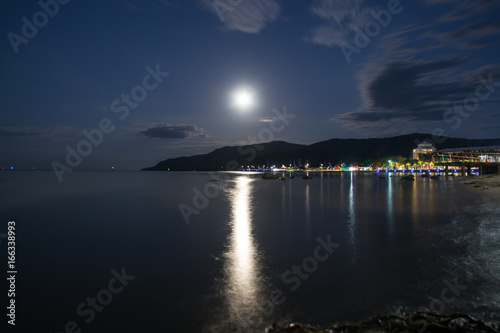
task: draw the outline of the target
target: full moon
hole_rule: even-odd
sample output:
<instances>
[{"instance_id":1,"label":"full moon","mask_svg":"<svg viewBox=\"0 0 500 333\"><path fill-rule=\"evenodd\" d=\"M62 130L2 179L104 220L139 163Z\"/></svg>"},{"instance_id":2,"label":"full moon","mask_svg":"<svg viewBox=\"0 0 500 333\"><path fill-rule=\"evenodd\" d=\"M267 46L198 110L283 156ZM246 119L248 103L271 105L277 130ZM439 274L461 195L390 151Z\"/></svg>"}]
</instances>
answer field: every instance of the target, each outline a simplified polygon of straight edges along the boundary
<instances>
[{"instance_id":1,"label":"full moon","mask_svg":"<svg viewBox=\"0 0 500 333\"><path fill-rule=\"evenodd\" d=\"M245 110L250 108L254 103L254 98L253 94L250 90L246 89L241 89L236 91L233 95L233 100L234 106L240 109Z\"/></svg>"}]
</instances>

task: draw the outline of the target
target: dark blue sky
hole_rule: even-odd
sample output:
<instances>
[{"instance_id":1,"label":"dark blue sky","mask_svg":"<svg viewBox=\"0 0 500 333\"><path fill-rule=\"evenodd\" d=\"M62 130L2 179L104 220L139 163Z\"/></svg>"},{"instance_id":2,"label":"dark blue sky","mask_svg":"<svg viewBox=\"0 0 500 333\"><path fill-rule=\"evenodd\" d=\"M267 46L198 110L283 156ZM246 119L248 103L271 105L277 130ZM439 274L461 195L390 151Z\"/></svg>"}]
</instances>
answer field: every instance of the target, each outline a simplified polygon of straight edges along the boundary
<instances>
[{"instance_id":1,"label":"dark blue sky","mask_svg":"<svg viewBox=\"0 0 500 333\"><path fill-rule=\"evenodd\" d=\"M449 0L398 1L338 0L322 1L216 0L182 1L178 0L34 1L4 0L2 4L0 25L2 33L0 79L0 166L6 167L52 169L53 160L73 169L136 169L153 165L166 158L204 153L218 147L258 141L263 128L271 128L275 108L295 116L282 130L273 132L273 139L297 143L311 143L332 138L384 137L415 132L423 132L470 138L497 138L500 126L500 3L496 0L455 1ZM254 106L244 111L235 107L231 96L243 86L254 94ZM71 167L67 162L68 147L79 155ZM88 140L82 130L95 134L90 147L82 142Z\"/></svg>"}]
</instances>

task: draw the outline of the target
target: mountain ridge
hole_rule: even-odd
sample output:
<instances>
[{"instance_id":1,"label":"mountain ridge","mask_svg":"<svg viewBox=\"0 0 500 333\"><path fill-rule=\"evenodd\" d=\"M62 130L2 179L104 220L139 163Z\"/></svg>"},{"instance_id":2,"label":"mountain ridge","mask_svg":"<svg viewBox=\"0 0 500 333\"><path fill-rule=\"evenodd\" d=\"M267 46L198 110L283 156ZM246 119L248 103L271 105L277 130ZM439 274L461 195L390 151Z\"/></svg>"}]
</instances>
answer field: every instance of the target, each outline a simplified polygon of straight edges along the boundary
<instances>
[{"instance_id":1,"label":"mountain ridge","mask_svg":"<svg viewBox=\"0 0 500 333\"><path fill-rule=\"evenodd\" d=\"M190 171L235 170L241 166L254 165L287 165L293 161L301 160L304 164L307 160L312 166L324 163L337 164L343 162L349 162L391 156L399 156L408 157L420 142L427 141L433 143L438 150L449 148L461 148L500 145L500 138L492 139L475 139L440 137L439 142L435 142L430 134L415 133L404 135L382 138L352 139L333 138L308 145L291 143L279 141L239 146L224 146L206 154L173 158L164 160L151 167L140 169L144 171Z\"/></svg>"}]
</instances>

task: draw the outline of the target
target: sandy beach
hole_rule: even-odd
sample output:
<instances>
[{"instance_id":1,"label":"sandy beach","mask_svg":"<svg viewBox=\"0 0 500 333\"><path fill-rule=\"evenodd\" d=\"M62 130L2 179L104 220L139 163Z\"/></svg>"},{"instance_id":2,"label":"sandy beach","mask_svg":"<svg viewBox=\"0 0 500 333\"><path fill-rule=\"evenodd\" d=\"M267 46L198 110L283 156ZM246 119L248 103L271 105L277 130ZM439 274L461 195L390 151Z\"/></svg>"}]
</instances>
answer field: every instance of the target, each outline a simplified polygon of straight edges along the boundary
<instances>
[{"instance_id":1,"label":"sandy beach","mask_svg":"<svg viewBox=\"0 0 500 333\"><path fill-rule=\"evenodd\" d=\"M471 186L475 190L486 190L491 191L496 193L500 193L500 174L495 174L491 175L485 175L469 177L463 180L463 184Z\"/></svg>"}]
</instances>

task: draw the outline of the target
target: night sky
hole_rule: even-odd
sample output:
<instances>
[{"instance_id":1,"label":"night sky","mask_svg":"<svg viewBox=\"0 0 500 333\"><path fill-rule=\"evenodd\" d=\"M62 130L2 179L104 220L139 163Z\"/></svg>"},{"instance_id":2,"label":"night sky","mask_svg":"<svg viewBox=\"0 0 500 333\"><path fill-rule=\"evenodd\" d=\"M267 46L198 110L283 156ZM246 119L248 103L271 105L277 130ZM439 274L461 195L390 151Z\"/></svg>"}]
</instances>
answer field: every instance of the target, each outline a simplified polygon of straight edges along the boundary
<instances>
[{"instance_id":1,"label":"night sky","mask_svg":"<svg viewBox=\"0 0 500 333\"><path fill-rule=\"evenodd\" d=\"M72 169L133 170L154 165L163 159L209 152L218 147L258 142L263 128L281 128L273 133L273 139L308 144L332 138L355 138L384 137L417 132L468 138L500 138L500 2L496 0L457 1L453 0L391 1L335 0L326 1L220 0L183 1L179 0L31 1L3 0L0 24L2 33L0 79L0 167L51 169L54 160L65 166L68 149L84 153ZM251 95L252 106L240 107L234 100L234 94L242 89ZM289 115L286 126L271 120L284 111Z\"/></svg>"}]
</instances>

